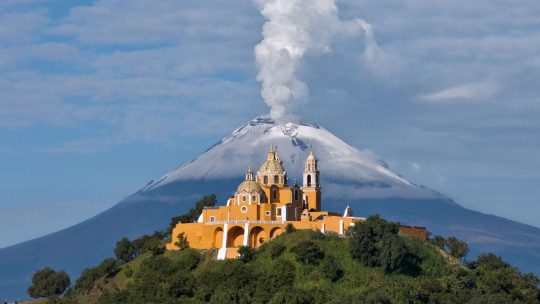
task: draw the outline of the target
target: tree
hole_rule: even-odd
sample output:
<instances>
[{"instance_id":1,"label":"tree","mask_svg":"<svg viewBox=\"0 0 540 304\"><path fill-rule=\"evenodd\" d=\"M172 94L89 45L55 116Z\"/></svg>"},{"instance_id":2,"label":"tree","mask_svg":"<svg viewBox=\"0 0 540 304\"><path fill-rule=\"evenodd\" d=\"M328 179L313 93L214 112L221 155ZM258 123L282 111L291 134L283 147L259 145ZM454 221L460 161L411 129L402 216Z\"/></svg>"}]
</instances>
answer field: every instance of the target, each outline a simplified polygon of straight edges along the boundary
<instances>
[{"instance_id":1,"label":"tree","mask_svg":"<svg viewBox=\"0 0 540 304\"><path fill-rule=\"evenodd\" d=\"M468 245L464 242L454 237L448 237L445 243L449 250L449 254L454 257L460 259L460 260L468 254L469 250Z\"/></svg>"},{"instance_id":2,"label":"tree","mask_svg":"<svg viewBox=\"0 0 540 304\"><path fill-rule=\"evenodd\" d=\"M144 252L151 252L154 256L159 255L164 253L165 249L163 245L159 239L152 237L144 244Z\"/></svg>"},{"instance_id":3,"label":"tree","mask_svg":"<svg viewBox=\"0 0 540 304\"><path fill-rule=\"evenodd\" d=\"M189 248L189 243L186 236L184 232L183 232L179 234L177 238L178 240L174 245L178 247L181 250L185 250L183 249Z\"/></svg>"},{"instance_id":4,"label":"tree","mask_svg":"<svg viewBox=\"0 0 540 304\"><path fill-rule=\"evenodd\" d=\"M406 249L404 243L398 235L400 226L396 223L388 222L376 215L368 218L365 222L359 223L351 228L351 238L350 249L351 255L362 263L367 266L382 266L387 271L395 270L399 268L406 254Z\"/></svg>"},{"instance_id":5,"label":"tree","mask_svg":"<svg viewBox=\"0 0 540 304\"><path fill-rule=\"evenodd\" d=\"M321 251L318 245L313 242L309 240L305 240L298 243L298 244L291 248L291 251L296 255L296 259L300 262L307 264L318 264L319 260L321 260L324 256L324 252Z\"/></svg>"},{"instance_id":6,"label":"tree","mask_svg":"<svg viewBox=\"0 0 540 304\"><path fill-rule=\"evenodd\" d=\"M443 250L445 249L445 241L444 237L438 235L429 240L430 243L437 247L438 247Z\"/></svg>"},{"instance_id":7,"label":"tree","mask_svg":"<svg viewBox=\"0 0 540 304\"><path fill-rule=\"evenodd\" d=\"M238 250L239 258L241 260L244 262L248 262L252 260L255 254L255 249L248 246L240 246Z\"/></svg>"},{"instance_id":8,"label":"tree","mask_svg":"<svg viewBox=\"0 0 540 304\"><path fill-rule=\"evenodd\" d=\"M89 268L85 269L75 283L74 289L78 292L83 293L90 291L93 287L95 282L100 278L110 274L116 269L118 265L116 260L112 258L106 258L97 266L93 268Z\"/></svg>"},{"instance_id":9,"label":"tree","mask_svg":"<svg viewBox=\"0 0 540 304\"><path fill-rule=\"evenodd\" d=\"M162 233L156 231L153 235L144 235L133 241L132 243L135 249L135 255L137 256L142 254L146 252L152 252L155 256L164 252L163 244L161 244L164 236Z\"/></svg>"},{"instance_id":10,"label":"tree","mask_svg":"<svg viewBox=\"0 0 540 304\"><path fill-rule=\"evenodd\" d=\"M380 264L386 272L390 272L398 269L404 259L407 252L402 240L397 234L387 234L382 237L379 255L379 260Z\"/></svg>"},{"instance_id":11,"label":"tree","mask_svg":"<svg viewBox=\"0 0 540 304\"><path fill-rule=\"evenodd\" d=\"M32 285L29 287L27 292L31 297L36 298L56 296L63 294L68 286L70 285L70 279L65 271L55 271L48 267L43 268L34 273L32 277Z\"/></svg>"},{"instance_id":12,"label":"tree","mask_svg":"<svg viewBox=\"0 0 540 304\"><path fill-rule=\"evenodd\" d=\"M126 237L124 237L116 243L116 246L114 250L115 255L117 259L122 261L125 262L132 260L135 254L135 248L130 240Z\"/></svg>"}]
</instances>

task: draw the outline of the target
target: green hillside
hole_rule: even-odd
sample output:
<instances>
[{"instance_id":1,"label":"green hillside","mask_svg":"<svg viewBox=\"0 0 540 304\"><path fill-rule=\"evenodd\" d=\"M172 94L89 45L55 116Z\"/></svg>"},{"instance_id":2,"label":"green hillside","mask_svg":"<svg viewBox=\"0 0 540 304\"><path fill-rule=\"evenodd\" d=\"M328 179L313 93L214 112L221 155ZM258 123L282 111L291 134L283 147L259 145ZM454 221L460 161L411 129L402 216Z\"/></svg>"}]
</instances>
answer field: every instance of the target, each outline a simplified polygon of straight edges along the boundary
<instances>
[{"instance_id":1,"label":"green hillside","mask_svg":"<svg viewBox=\"0 0 540 304\"><path fill-rule=\"evenodd\" d=\"M200 251L189 248L181 251L148 250L132 260L119 266L110 260L83 275L62 299L52 299L48 301L59 303L282 303L540 303L538 279L531 274L522 274L496 256L488 254L464 265L433 244L410 237L398 236L394 225L375 217L353 228L349 236L345 238L313 231L290 231L265 244L256 250L242 248L240 259L216 261L216 251Z\"/></svg>"}]
</instances>

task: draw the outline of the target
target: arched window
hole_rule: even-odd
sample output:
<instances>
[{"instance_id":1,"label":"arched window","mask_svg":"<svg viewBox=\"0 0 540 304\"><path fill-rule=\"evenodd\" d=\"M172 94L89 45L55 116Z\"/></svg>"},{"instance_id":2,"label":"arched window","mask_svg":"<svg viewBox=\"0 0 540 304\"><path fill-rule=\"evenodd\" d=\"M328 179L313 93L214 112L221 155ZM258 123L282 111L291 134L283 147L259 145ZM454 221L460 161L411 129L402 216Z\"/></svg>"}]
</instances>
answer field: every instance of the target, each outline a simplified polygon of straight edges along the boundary
<instances>
[{"instance_id":1,"label":"arched window","mask_svg":"<svg viewBox=\"0 0 540 304\"><path fill-rule=\"evenodd\" d=\"M274 177L274 184L278 184L279 182L279 178L276 174Z\"/></svg>"},{"instance_id":2,"label":"arched window","mask_svg":"<svg viewBox=\"0 0 540 304\"><path fill-rule=\"evenodd\" d=\"M284 176L284 184L287 184L288 180L287 176Z\"/></svg>"},{"instance_id":3,"label":"arched window","mask_svg":"<svg viewBox=\"0 0 540 304\"><path fill-rule=\"evenodd\" d=\"M268 176L264 176L264 184L268 184Z\"/></svg>"},{"instance_id":4,"label":"arched window","mask_svg":"<svg viewBox=\"0 0 540 304\"><path fill-rule=\"evenodd\" d=\"M311 175L308 175L307 178L307 186L310 187L312 182Z\"/></svg>"},{"instance_id":5,"label":"arched window","mask_svg":"<svg viewBox=\"0 0 540 304\"><path fill-rule=\"evenodd\" d=\"M252 197L252 201L257 201L257 197L255 195Z\"/></svg>"},{"instance_id":6,"label":"arched window","mask_svg":"<svg viewBox=\"0 0 540 304\"><path fill-rule=\"evenodd\" d=\"M294 200L297 201L298 201L298 190L296 189L294 189Z\"/></svg>"},{"instance_id":7,"label":"arched window","mask_svg":"<svg viewBox=\"0 0 540 304\"><path fill-rule=\"evenodd\" d=\"M272 199L275 200L277 199L277 196L278 192L276 188L275 187L272 191Z\"/></svg>"}]
</instances>

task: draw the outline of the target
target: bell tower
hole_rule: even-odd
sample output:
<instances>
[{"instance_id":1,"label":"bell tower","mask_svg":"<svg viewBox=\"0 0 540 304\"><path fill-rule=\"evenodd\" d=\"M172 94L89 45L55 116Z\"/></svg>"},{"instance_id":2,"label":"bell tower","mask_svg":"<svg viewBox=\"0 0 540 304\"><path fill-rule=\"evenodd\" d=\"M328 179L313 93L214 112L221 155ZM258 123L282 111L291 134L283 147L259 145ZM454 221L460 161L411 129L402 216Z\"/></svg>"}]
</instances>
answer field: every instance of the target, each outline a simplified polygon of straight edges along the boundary
<instances>
[{"instance_id":1,"label":"bell tower","mask_svg":"<svg viewBox=\"0 0 540 304\"><path fill-rule=\"evenodd\" d=\"M310 152L305 162L305 169L303 175L303 188L302 186L304 208L306 208L310 211L321 211L321 196L319 180L318 160L316 158L312 150Z\"/></svg>"}]
</instances>

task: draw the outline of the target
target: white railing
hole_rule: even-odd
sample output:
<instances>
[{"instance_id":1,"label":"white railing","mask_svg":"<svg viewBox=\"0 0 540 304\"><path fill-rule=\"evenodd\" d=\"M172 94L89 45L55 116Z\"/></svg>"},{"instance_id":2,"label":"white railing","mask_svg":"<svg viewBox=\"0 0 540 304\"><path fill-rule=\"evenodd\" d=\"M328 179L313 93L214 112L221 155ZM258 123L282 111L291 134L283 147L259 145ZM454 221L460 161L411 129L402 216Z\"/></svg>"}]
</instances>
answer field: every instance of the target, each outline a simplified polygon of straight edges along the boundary
<instances>
[{"instance_id":1,"label":"white railing","mask_svg":"<svg viewBox=\"0 0 540 304\"><path fill-rule=\"evenodd\" d=\"M216 221L212 222L208 221L204 223L207 225L213 225L232 224L243 224L247 223L252 224L283 224L286 222L282 221L274 221L256 220L230 220L226 221Z\"/></svg>"}]
</instances>

